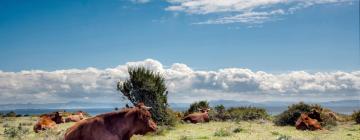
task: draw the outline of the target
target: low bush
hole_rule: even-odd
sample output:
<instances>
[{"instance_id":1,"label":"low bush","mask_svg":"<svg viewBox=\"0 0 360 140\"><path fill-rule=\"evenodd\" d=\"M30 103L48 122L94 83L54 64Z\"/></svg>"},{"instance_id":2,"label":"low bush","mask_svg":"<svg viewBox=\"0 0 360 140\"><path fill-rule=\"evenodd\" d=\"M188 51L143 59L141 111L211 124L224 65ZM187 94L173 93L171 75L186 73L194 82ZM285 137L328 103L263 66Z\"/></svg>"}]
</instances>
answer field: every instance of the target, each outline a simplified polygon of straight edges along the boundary
<instances>
[{"instance_id":1,"label":"low bush","mask_svg":"<svg viewBox=\"0 0 360 140\"><path fill-rule=\"evenodd\" d=\"M225 107L221 104L222 105L218 105L214 107L214 111L210 111L209 114L211 120L220 121L225 121L230 119L231 118L230 115L227 111Z\"/></svg>"},{"instance_id":2,"label":"low bush","mask_svg":"<svg viewBox=\"0 0 360 140\"><path fill-rule=\"evenodd\" d=\"M360 125L360 110L356 110L358 111L354 111L352 115L352 117L358 125L359 123Z\"/></svg>"},{"instance_id":3,"label":"low bush","mask_svg":"<svg viewBox=\"0 0 360 140\"><path fill-rule=\"evenodd\" d=\"M238 133L246 131L242 128L238 128L240 127L236 128L233 130L233 133Z\"/></svg>"},{"instance_id":4,"label":"low bush","mask_svg":"<svg viewBox=\"0 0 360 140\"><path fill-rule=\"evenodd\" d=\"M191 104L189 108L184 114L185 116L192 113L197 112L198 112L199 109L208 108L210 108L209 103L210 102L204 101L198 101L200 102L195 102Z\"/></svg>"},{"instance_id":5,"label":"low bush","mask_svg":"<svg viewBox=\"0 0 360 140\"><path fill-rule=\"evenodd\" d=\"M4 129L4 136L8 138L24 139L24 136L28 134L31 131L27 128L23 127L20 125L17 127L9 127Z\"/></svg>"},{"instance_id":6,"label":"low bush","mask_svg":"<svg viewBox=\"0 0 360 140\"><path fill-rule=\"evenodd\" d=\"M222 129L217 130L214 134L214 136L221 137L229 136L232 134L227 130L222 128Z\"/></svg>"},{"instance_id":7,"label":"low bush","mask_svg":"<svg viewBox=\"0 0 360 140\"><path fill-rule=\"evenodd\" d=\"M254 107L232 107L234 108L230 108L226 111L228 112L231 120L240 121L238 120L248 121L262 119L267 119L269 116L266 111L265 109Z\"/></svg>"},{"instance_id":8,"label":"low bush","mask_svg":"<svg viewBox=\"0 0 360 140\"><path fill-rule=\"evenodd\" d=\"M167 115L168 113L165 123L165 125L173 127L179 122L180 122L181 118L181 113L179 112L177 112L169 108L167 108L166 111Z\"/></svg>"},{"instance_id":9,"label":"low bush","mask_svg":"<svg viewBox=\"0 0 360 140\"><path fill-rule=\"evenodd\" d=\"M283 112L275 117L274 121L275 125L282 126L289 125L294 126L301 113L311 113L315 112L319 114L320 116L320 118L318 120L320 123L322 127L324 127L329 128L337 125L337 122L335 117L329 114L334 114L331 110L322 108L320 105L314 104L313 105L302 103L304 102L300 102L300 103L289 106L288 109ZM310 114L309 117L311 117Z\"/></svg>"},{"instance_id":10,"label":"low bush","mask_svg":"<svg viewBox=\"0 0 360 140\"><path fill-rule=\"evenodd\" d=\"M3 116L6 117L16 117L17 114L13 111L11 111L7 113Z\"/></svg>"}]
</instances>

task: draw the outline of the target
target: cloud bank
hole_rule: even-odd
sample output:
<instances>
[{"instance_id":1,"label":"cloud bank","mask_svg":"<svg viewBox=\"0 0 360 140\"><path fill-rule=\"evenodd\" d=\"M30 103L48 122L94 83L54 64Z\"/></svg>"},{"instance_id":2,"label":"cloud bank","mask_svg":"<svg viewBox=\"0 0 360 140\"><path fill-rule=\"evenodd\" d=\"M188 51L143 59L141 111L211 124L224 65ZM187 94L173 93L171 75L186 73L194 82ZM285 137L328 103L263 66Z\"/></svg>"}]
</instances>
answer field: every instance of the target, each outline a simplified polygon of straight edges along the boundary
<instances>
[{"instance_id":1,"label":"cloud bank","mask_svg":"<svg viewBox=\"0 0 360 140\"><path fill-rule=\"evenodd\" d=\"M147 59L143 61L131 62L113 68L101 69L94 68L47 71L36 70L15 72L6 72L0 71L0 103L26 103L30 102L34 103L65 102L75 100L85 100L101 102L115 102L120 100L121 96L116 90L116 82L128 79L127 66L144 66L155 71L159 72L165 77L167 86L170 93L169 96L171 102L191 102L195 100L205 99L210 100L222 99L243 100L257 101L264 100L318 100L351 99L360 98L360 71L346 72L339 71L335 72L324 72L310 73L303 71L294 71L286 73L277 74L273 74L261 71L253 71L249 69L239 68L227 68L214 71L201 71L193 69L184 64L178 63L172 64L169 68L165 68L160 62L152 59Z\"/></svg>"},{"instance_id":2,"label":"cloud bank","mask_svg":"<svg viewBox=\"0 0 360 140\"><path fill-rule=\"evenodd\" d=\"M206 21L195 23L196 24L225 24L234 23L255 24L259 24L268 21L278 20L279 16L291 14L301 9L316 5L333 4L352 3L354 0L166 0L171 4L165 10L169 11L180 12L184 12L189 14L198 15L205 15L214 14L221 17L213 19L210 19Z\"/></svg>"}]
</instances>

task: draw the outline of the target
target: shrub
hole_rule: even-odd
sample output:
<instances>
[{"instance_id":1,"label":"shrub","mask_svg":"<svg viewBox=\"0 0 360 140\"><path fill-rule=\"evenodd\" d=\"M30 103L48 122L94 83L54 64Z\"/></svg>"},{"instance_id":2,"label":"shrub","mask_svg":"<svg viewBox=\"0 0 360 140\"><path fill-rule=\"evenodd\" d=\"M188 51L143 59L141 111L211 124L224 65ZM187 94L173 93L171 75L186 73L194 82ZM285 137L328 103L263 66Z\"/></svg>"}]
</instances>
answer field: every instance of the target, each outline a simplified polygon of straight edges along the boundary
<instances>
[{"instance_id":1,"label":"shrub","mask_svg":"<svg viewBox=\"0 0 360 140\"><path fill-rule=\"evenodd\" d=\"M6 117L16 117L16 113L13 111L8 112L5 116Z\"/></svg>"},{"instance_id":2,"label":"shrub","mask_svg":"<svg viewBox=\"0 0 360 140\"><path fill-rule=\"evenodd\" d=\"M196 112L198 112L199 109L207 108L211 108L209 107L209 103L206 101L198 101L200 102L195 102L191 104L189 108L184 114L186 115Z\"/></svg>"},{"instance_id":3,"label":"shrub","mask_svg":"<svg viewBox=\"0 0 360 140\"><path fill-rule=\"evenodd\" d=\"M210 117L211 116L210 118L213 120L218 121L225 121L230 119L231 118L229 113L227 112L225 107L221 104L222 105L218 105L214 107L215 112L214 112L213 116L211 113Z\"/></svg>"},{"instance_id":4,"label":"shrub","mask_svg":"<svg viewBox=\"0 0 360 140\"><path fill-rule=\"evenodd\" d=\"M360 125L360 110L356 110L358 111L354 111L352 115L352 117L358 125L359 123Z\"/></svg>"},{"instance_id":5,"label":"shrub","mask_svg":"<svg viewBox=\"0 0 360 140\"><path fill-rule=\"evenodd\" d=\"M156 121L158 125L164 125L168 124L167 119L169 115L166 110L168 108L167 97L168 93L166 90L165 80L163 76L144 67L129 67L128 70L130 78L123 82L119 82L117 85L117 89L121 92L124 97L131 101L134 105L140 102L144 102L145 105L152 107L150 111L152 115L152 118Z\"/></svg>"},{"instance_id":6,"label":"shrub","mask_svg":"<svg viewBox=\"0 0 360 140\"><path fill-rule=\"evenodd\" d=\"M230 132L222 128L222 129L217 130L214 134L214 136L221 137L229 136L232 134Z\"/></svg>"},{"instance_id":7,"label":"shrub","mask_svg":"<svg viewBox=\"0 0 360 140\"><path fill-rule=\"evenodd\" d=\"M236 128L233 130L233 133L239 133L245 131L243 128L238 128L240 127Z\"/></svg>"},{"instance_id":8,"label":"shrub","mask_svg":"<svg viewBox=\"0 0 360 140\"><path fill-rule=\"evenodd\" d=\"M315 111L316 112L320 114L320 116L319 120L318 120L322 127L326 127L329 128L337 125L336 118L332 117L330 114L331 110L322 108L320 105L314 104L313 105L307 104L303 103L305 102L300 102L300 103L289 106L287 110L276 116L275 117L274 121L275 125L282 126L289 125L294 126L301 113L310 113ZM309 117L311 117L310 114Z\"/></svg>"},{"instance_id":9,"label":"shrub","mask_svg":"<svg viewBox=\"0 0 360 140\"><path fill-rule=\"evenodd\" d=\"M288 107L288 110L287 110L276 116L275 120L274 121L275 124L280 126L289 125L295 125L296 120L298 119L301 114L301 112L310 112L311 110L311 106L302 102L298 103L300 104L294 104Z\"/></svg>"},{"instance_id":10,"label":"shrub","mask_svg":"<svg viewBox=\"0 0 360 140\"><path fill-rule=\"evenodd\" d=\"M237 121L243 120L245 121L261 119L267 119L269 116L266 111L265 109L254 107L234 107L227 110L227 111L229 114L231 119Z\"/></svg>"},{"instance_id":11,"label":"shrub","mask_svg":"<svg viewBox=\"0 0 360 140\"><path fill-rule=\"evenodd\" d=\"M179 116L180 113L173 110L169 108L168 109L167 107L166 112L168 115L165 122L166 122L165 125L172 126L174 126L180 121L181 117L182 116Z\"/></svg>"},{"instance_id":12,"label":"shrub","mask_svg":"<svg viewBox=\"0 0 360 140\"><path fill-rule=\"evenodd\" d=\"M10 138L23 139L23 135L24 136L30 132L28 128L23 127L20 125L17 127L13 127L5 128L4 131L4 136Z\"/></svg>"}]
</instances>

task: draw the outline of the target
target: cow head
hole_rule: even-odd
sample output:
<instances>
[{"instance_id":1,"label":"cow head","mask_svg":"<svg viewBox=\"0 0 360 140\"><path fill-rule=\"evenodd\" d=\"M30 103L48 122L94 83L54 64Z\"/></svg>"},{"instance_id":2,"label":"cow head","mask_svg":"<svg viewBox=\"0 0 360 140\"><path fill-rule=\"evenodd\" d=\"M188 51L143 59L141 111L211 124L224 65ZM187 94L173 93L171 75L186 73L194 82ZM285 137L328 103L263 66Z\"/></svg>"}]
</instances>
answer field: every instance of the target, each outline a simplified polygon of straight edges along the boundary
<instances>
[{"instance_id":1,"label":"cow head","mask_svg":"<svg viewBox=\"0 0 360 140\"><path fill-rule=\"evenodd\" d=\"M202 113L206 113L206 114L211 110L208 108L203 108L201 109L197 109Z\"/></svg>"},{"instance_id":2,"label":"cow head","mask_svg":"<svg viewBox=\"0 0 360 140\"><path fill-rule=\"evenodd\" d=\"M55 112L48 114L44 114L39 117L46 116L47 116L57 124L64 123L64 121L62 117L59 112Z\"/></svg>"},{"instance_id":3,"label":"cow head","mask_svg":"<svg viewBox=\"0 0 360 140\"><path fill-rule=\"evenodd\" d=\"M151 113L148 111L152 108L144 105L144 103L138 103L136 106L137 117L138 119L136 123L138 123L138 126L136 127L141 127L139 132L136 134L142 134L142 135L148 132L153 131L151 132L156 131L157 127L156 123L151 119Z\"/></svg>"}]
</instances>

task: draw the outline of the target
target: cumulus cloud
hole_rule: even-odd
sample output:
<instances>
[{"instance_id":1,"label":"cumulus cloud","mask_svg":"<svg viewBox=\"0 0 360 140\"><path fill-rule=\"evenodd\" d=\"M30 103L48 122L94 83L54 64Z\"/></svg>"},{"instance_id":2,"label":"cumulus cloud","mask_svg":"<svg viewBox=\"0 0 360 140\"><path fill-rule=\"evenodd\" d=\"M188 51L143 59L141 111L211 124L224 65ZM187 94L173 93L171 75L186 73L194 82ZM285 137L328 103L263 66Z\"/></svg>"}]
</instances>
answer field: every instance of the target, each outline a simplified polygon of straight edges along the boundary
<instances>
[{"instance_id":1,"label":"cumulus cloud","mask_svg":"<svg viewBox=\"0 0 360 140\"><path fill-rule=\"evenodd\" d=\"M267 97L272 100L281 100L287 98L295 100L299 97L312 98L316 97L320 100L333 97L337 99L347 99L356 97L360 97L360 71L346 72L339 71L335 72L324 72L310 73L303 71L296 71L279 74L273 74L261 71L253 71L249 69L239 68L227 68L214 71L202 71L194 70L185 64L175 63L166 69L159 61L149 59L142 61L132 62L112 68L102 69L93 68L60 70L54 71L45 71L37 70L14 72L6 72L0 71L0 103L52 102L62 102L74 100L81 100L85 99L95 101L117 101L121 99L120 95L116 90L116 82L128 79L127 66L144 66L152 70L159 72L165 77L167 86L169 91L170 101L175 102L191 102L192 100L203 99L213 100L218 99L251 100L260 100Z\"/></svg>"},{"instance_id":2,"label":"cumulus cloud","mask_svg":"<svg viewBox=\"0 0 360 140\"><path fill-rule=\"evenodd\" d=\"M346 3L352 2L354 0L167 0L171 5L166 8L167 11L184 12L190 14L202 15L215 14L222 14L227 15L222 17L198 23L203 24L217 24L240 23L257 24L262 23L266 21L272 21L268 19L270 19L280 15L291 14L301 9L309 7L315 5L323 4Z\"/></svg>"}]
</instances>

